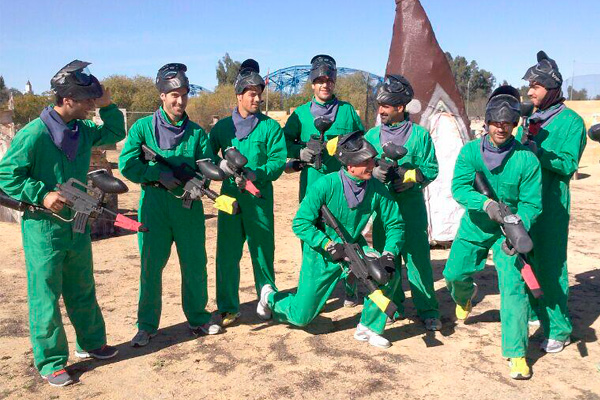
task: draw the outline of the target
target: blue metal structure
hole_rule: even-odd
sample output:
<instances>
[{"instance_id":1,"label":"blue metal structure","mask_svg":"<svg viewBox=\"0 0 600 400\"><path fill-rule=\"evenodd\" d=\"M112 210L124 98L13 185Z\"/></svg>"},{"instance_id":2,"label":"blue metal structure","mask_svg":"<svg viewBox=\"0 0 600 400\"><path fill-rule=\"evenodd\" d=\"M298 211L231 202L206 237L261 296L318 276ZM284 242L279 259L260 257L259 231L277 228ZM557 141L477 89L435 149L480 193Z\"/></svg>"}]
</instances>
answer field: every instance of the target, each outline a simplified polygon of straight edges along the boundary
<instances>
[{"instance_id":1,"label":"blue metal structure","mask_svg":"<svg viewBox=\"0 0 600 400\"><path fill-rule=\"evenodd\" d=\"M201 86L193 84L190 84L190 89L189 96L193 97L198 95L204 92L206 92L210 93L211 91Z\"/></svg>"},{"instance_id":2,"label":"blue metal structure","mask_svg":"<svg viewBox=\"0 0 600 400\"><path fill-rule=\"evenodd\" d=\"M308 79L311 67L310 65L298 65L280 69L269 74L269 89L281 92L286 96L290 96L301 92L304 85ZM351 68L341 67L337 67L338 77L350 75L357 73L362 74L364 78L368 80L369 87L375 89L379 84L383 82L383 77L364 71Z\"/></svg>"}]
</instances>

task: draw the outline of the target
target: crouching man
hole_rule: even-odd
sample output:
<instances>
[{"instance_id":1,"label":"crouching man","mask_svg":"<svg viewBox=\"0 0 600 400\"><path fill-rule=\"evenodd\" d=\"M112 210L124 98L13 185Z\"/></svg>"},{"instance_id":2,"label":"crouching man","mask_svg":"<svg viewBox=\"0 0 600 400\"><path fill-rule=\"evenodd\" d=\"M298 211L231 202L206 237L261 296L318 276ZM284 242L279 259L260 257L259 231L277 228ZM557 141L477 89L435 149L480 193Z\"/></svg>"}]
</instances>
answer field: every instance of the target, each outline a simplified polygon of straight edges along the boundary
<instances>
[{"instance_id":1,"label":"crouching man","mask_svg":"<svg viewBox=\"0 0 600 400\"><path fill-rule=\"evenodd\" d=\"M347 275L345 261L349 257L344 252L343 240L336 233L333 228L321 222L320 211L323 204L327 207L350 243L356 243L363 247L367 244L362 232L372 214L376 213L382 218L386 236L383 256L379 258L380 266L392 269L404 241L404 224L397 205L383 185L375 180L370 180L374 166L374 158L378 152L364 139L362 131L356 131L329 142L330 153L334 153L343 166L340 171L326 175L315 182L304 198L293 221L293 231L303 242L303 259L297 291L293 294L275 292L268 284L263 287L258 308L272 310L274 320L298 326L306 326L318 315L340 279ZM354 335L355 339L368 342L372 345L383 348L391 347L390 342L381 335L385 329L386 316L370 298L365 300L360 322ZM398 281L394 272L392 280L383 288L384 293L391 293Z\"/></svg>"}]
</instances>

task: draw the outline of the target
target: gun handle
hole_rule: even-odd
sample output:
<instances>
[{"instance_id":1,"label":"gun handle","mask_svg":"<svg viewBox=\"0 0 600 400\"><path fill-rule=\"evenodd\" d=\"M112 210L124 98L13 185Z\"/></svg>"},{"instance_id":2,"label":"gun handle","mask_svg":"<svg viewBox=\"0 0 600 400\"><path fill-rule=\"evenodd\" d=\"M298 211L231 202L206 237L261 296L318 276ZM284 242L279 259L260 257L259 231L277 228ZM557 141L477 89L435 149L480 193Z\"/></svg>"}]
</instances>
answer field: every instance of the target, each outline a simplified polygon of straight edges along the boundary
<instances>
[{"instance_id":1,"label":"gun handle","mask_svg":"<svg viewBox=\"0 0 600 400\"><path fill-rule=\"evenodd\" d=\"M320 170L322 166L322 152L319 152L319 153L315 155L315 159L314 166L315 169Z\"/></svg>"},{"instance_id":2,"label":"gun handle","mask_svg":"<svg viewBox=\"0 0 600 400\"><path fill-rule=\"evenodd\" d=\"M89 218L89 215L80 212L76 212L74 217L72 223L73 232L78 233L84 233L86 228L87 222Z\"/></svg>"}]
</instances>

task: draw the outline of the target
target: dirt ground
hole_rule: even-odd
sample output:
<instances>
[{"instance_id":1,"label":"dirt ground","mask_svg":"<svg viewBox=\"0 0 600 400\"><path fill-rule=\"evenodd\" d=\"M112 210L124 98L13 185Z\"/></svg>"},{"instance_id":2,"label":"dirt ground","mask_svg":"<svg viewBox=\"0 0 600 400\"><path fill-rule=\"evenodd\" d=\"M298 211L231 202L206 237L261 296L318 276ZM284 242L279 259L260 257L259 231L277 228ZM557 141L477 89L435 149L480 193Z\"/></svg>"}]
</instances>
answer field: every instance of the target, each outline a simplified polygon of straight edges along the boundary
<instances>
[{"instance_id":1,"label":"dirt ground","mask_svg":"<svg viewBox=\"0 0 600 400\"><path fill-rule=\"evenodd\" d=\"M442 399L451 398L492 399L600 399L600 373L595 369L600 357L597 332L600 328L600 227L600 164L600 145L591 142L581 163L581 179L572 182L572 213L569 252L571 294L570 303L574 327L573 343L560 354L546 355L538 350L542 332L532 330L528 357L535 375L528 381L513 381L508 376L508 366L500 351L499 295L496 275L492 264L476 277L480 290L472 316L466 323L456 323L453 305L441 275L449 250L434 250L432 254L437 295L440 302L444 329L437 334L427 333L417 319L408 293L407 318L392 325L385 334L394 344L389 350L376 349L352 338L361 307L343 309L340 288L336 290L320 316L305 330L281 324L261 322L255 314L256 300L249 256L245 253L242 263L241 294L241 323L216 336L195 338L189 333L181 307L180 276L175 249L163 274L163 309L160 332L146 348L130 348L129 341L136 332L135 327L140 263L135 234L94 241L93 245L97 294L106 322L109 342L119 348L119 356L109 361L79 361L71 355L69 369L79 382L66 388L53 388L43 382L33 367L28 331L26 280L19 225L0 223L0 259L4 260L0 272L0 398L131 399L160 398L320 398L343 399L366 398ZM291 222L297 207L297 175L284 175L276 184L276 274L280 290L296 288L301 257L299 243L291 231ZM207 239L210 310L215 311L214 267L216 220L213 209L207 203ZM120 209L136 209L140 188L130 183L131 191L121 199ZM63 314L70 346L74 350L74 332L67 317ZM114 162L117 155L113 151L108 157Z\"/></svg>"}]
</instances>

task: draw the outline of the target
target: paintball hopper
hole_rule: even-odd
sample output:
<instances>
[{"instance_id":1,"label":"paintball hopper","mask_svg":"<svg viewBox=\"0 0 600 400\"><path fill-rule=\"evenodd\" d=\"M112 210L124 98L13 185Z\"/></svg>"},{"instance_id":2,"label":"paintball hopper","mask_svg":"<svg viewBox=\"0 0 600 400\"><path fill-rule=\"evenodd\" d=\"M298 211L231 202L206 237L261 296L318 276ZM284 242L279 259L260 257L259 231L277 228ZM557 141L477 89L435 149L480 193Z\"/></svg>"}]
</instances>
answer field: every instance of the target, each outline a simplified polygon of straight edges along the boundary
<instances>
[{"instance_id":1,"label":"paintball hopper","mask_svg":"<svg viewBox=\"0 0 600 400\"><path fill-rule=\"evenodd\" d=\"M399 160L407 154L407 149L403 146L397 145L391 142L385 142L382 147L383 152L386 157L395 161Z\"/></svg>"},{"instance_id":2,"label":"paintball hopper","mask_svg":"<svg viewBox=\"0 0 600 400\"><path fill-rule=\"evenodd\" d=\"M533 102L529 101L525 101L521 103L520 111L523 118L527 118L531 116L533 112L534 108Z\"/></svg>"},{"instance_id":3,"label":"paintball hopper","mask_svg":"<svg viewBox=\"0 0 600 400\"><path fill-rule=\"evenodd\" d=\"M337 77L337 69L335 60L331 56L322 54L314 56L311 60L311 68L309 78L311 82L314 82L317 78L322 77L326 77L335 82Z\"/></svg>"},{"instance_id":4,"label":"paintball hopper","mask_svg":"<svg viewBox=\"0 0 600 400\"><path fill-rule=\"evenodd\" d=\"M322 116L315 118L314 123L315 128L321 133L323 133L327 131L332 125L334 121L330 119L329 119Z\"/></svg>"},{"instance_id":5,"label":"paintball hopper","mask_svg":"<svg viewBox=\"0 0 600 400\"><path fill-rule=\"evenodd\" d=\"M195 161L198 167L201 174L206 178L212 181L220 181L224 180L226 176L223 170L222 170L217 166L208 158L202 159Z\"/></svg>"},{"instance_id":6,"label":"paintball hopper","mask_svg":"<svg viewBox=\"0 0 600 400\"><path fill-rule=\"evenodd\" d=\"M240 66L240 70L237 76L234 84L235 90L236 95L242 94L244 90L251 86L259 86L263 91L265 87L265 83L263 79L259 74L260 70L258 62L252 59L246 59Z\"/></svg>"},{"instance_id":7,"label":"paintball hopper","mask_svg":"<svg viewBox=\"0 0 600 400\"><path fill-rule=\"evenodd\" d=\"M88 179L91 180L93 186L99 188L102 192L106 193L115 194L122 194L128 192L128 188L124 182L114 176L110 175L106 169L100 169L98 170L92 171L87 174Z\"/></svg>"},{"instance_id":8,"label":"paintball hopper","mask_svg":"<svg viewBox=\"0 0 600 400\"><path fill-rule=\"evenodd\" d=\"M537 82L545 88L549 90L561 87L563 80L562 76L555 61L549 57L544 51L539 51L537 54L537 64L528 69L522 79L532 82Z\"/></svg>"},{"instance_id":9,"label":"paintball hopper","mask_svg":"<svg viewBox=\"0 0 600 400\"><path fill-rule=\"evenodd\" d=\"M406 105L414 98L414 91L409 81L403 75L386 75L384 80L377 90L376 101L380 104L384 104L394 106L399 106Z\"/></svg>"},{"instance_id":10,"label":"paintball hopper","mask_svg":"<svg viewBox=\"0 0 600 400\"><path fill-rule=\"evenodd\" d=\"M160 68L157 75L155 84L160 93L167 93L180 88L185 88L189 91L190 88L189 81L185 73L187 71L187 67L183 64L179 63L169 63Z\"/></svg>"},{"instance_id":11,"label":"paintball hopper","mask_svg":"<svg viewBox=\"0 0 600 400\"><path fill-rule=\"evenodd\" d=\"M493 91L486 106L485 121L486 123L493 122L506 122L516 124L518 123L521 113L521 104L519 99L520 95L517 89L509 85L502 85Z\"/></svg>"},{"instance_id":12,"label":"paintball hopper","mask_svg":"<svg viewBox=\"0 0 600 400\"><path fill-rule=\"evenodd\" d=\"M78 60L74 60L59 70L51 80L51 88L55 94L63 98L70 98L78 101L99 98L103 95L103 90L97 78L91 74L87 67L91 63Z\"/></svg>"},{"instance_id":13,"label":"paintball hopper","mask_svg":"<svg viewBox=\"0 0 600 400\"><path fill-rule=\"evenodd\" d=\"M592 125L588 131L588 137L592 140L598 142L600 142L600 122L599 124Z\"/></svg>"},{"instance_id":14,"label":"paintball hopper","mask_svg":"<svg viewBox=\"0 0 600 400\"><path fill-rule=\"evenodd\" d=\"M344 166L352 165L356 165L368 160L377 156L377 152L373 146L364 139L364 131L358 130L348 134L342 135L337 138L337 143L335 151L335 156Z\"/></svg>"}]
</instances>

